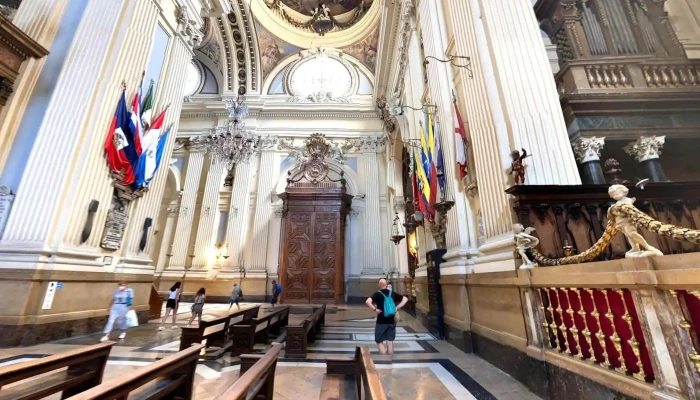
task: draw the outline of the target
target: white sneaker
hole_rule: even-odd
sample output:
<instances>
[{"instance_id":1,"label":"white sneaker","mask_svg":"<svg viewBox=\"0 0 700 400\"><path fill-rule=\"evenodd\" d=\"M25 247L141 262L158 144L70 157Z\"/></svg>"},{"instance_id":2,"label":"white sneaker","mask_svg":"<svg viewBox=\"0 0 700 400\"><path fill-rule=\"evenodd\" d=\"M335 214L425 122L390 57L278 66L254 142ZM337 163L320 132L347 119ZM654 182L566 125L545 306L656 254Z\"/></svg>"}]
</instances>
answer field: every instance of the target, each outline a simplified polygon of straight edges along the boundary
<instances>
[{"instance_id":1,"label":"white sneaker","mask_svg":"<svg viewBox=\"0 0 700 400\"><path fill-rule=\"evenodd\" d=\"M178 329L178 326L173 325L171 328L171 330L174 330Z\"/></svg>"},{"instance_id":2,"label":"white sneaker","mask_svg":"<svg viewBox=\"0 0 700 400\"><path fill-rule=\"evenodd\" d=\"M104 342L109 340L109 335L107 335L103 336L100 340L100 342Z\"/></svg>"},{"instance_id":3,"label":"white sneaker","mask_svg":"<svg viewBox=\"0 0 700 400\"><path fill-rule=\"evenodd\" d=\"M158 331L162 331L166 329L162 326L158 328Z\"/></svg>"},{"instance_id":4,"label":"white sneaker","mask_svg":"<svg viewBox=\"0 0 700 400\"><path fill-rule=\"evenodd\" d=\"M122 340L126 337L126 333L124 332L123 332L119 335L119 339Z\"/></svg>"}]
</instances>

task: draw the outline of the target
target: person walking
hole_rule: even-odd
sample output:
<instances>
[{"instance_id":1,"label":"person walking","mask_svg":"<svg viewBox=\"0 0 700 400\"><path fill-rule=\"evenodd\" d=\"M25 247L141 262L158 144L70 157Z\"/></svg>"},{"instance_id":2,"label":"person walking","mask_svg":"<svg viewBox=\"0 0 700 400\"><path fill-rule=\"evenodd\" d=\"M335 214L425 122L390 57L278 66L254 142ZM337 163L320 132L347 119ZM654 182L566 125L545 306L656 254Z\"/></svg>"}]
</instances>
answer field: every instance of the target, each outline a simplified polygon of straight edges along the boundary
<instances>
[{"instance_id":1,"label":"person walking","mask_svg":"<svg viewBox=\"0 0 700 400\"><path fill-rule=\"evenodd\" d=\"M394 355L393 343L396 335L396 312L404 306L408 301L407 297L396 293L387 288L387 279L381 278L378 283L379 290L366 300L366 304L377 316L375 328L375 341L381 355L387 354Z\"/></svg>"},{"instance_id":2,"label":"person walking","mask_svg":"<svg viewBox=\"0 0 700 400\"><path fill-rule=\"evenodd\" d=\"M192 306L192 316L188 324L190 327L196 315L198 318L198 323L201 324L202 314L203 310L203 306L206 298L205 292L205 288L200 288L196 294L194 298L194 302Z\"/></svg>"},{"instance_id":3,"label":"person walking","mask_svg":"<svg viewBox=\"0 0 700 400\"><path fill-rule=\"evenodd\" d=\"M181 282L177 281L170 289L169 294L166 304L166 310L165 314L162 319L160 327L158 328L159 332L165 330L164 325L169 315L172 313L172 322L171 329L177 329L176 320L177 310L181 293Z\"/></svg>"},{"instance_id":4,"label":"person walking","mask_svg":"<svg viewBox=\"0 0 700 400\"><path fill-rule=\"evenodd\" d=\"M282 289L281 285L274 280L272 282L272 288L273 292L271 302L273 309L275 306L276 303L277 305L279 295L282 293Z\"/></svg>"},{"instance_id":5,"label":"person walking","mask_svg":"<svg viewBox=\"0 0 700 400\"><path fill-rule=\"evenodd\" d=\"M242 291L238 283L234 282L233 290L232 290L229 309L229 311L234 303L235 303L240 311L240 307L239 303L242 296Z\"/></svg>"},{"instance_id":6,"label":"person walking","mask_svg":"<svg viewBox=\"0 0 700 400\"><path fill-rule=\"evenodd\" d=\"M109 306L110 310L108 321L103 331L104 335L101 339L101 342L107 341L115 324L118 323L122 332L119 336L119 340L123 340L126 336L127 320L126 316L133 303L134 294L132 289L128 287L127 283L120 280L118 289L114 293Z\"/></svg>"}]
</instances>

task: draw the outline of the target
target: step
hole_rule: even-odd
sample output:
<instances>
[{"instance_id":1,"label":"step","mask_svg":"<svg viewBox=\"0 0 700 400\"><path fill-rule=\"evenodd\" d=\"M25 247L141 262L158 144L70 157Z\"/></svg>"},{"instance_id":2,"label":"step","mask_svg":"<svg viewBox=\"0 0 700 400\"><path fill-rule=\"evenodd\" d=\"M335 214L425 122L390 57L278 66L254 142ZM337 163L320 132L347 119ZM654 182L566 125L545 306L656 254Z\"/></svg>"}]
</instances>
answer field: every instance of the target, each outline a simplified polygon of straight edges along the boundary
<instances>
[{"instance_id":1,"label":"step","mask_svg":"<svg viewBox=\"0 0 700 400\"><path fill-rule=\"evenodd\" d=\"M356 400L358 399L355 388L355 381L353 375L330 375L326 374L323 381L319 400Z\"/></svg>"}]
</instances>

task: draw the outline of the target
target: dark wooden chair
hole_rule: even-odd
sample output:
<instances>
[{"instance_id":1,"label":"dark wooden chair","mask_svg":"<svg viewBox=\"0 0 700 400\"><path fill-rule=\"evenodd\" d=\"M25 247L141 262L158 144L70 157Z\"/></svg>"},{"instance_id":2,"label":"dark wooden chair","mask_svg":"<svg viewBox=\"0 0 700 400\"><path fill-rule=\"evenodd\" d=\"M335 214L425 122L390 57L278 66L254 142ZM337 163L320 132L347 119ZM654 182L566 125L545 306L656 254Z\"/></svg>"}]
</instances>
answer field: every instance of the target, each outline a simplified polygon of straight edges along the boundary
<instances>
[{"instance_id":1,"label":"dark wooden chair","mask_svg":"<svg viewBox=\"0 0 700 400\"><path fill-rule=\"evenodd\" d=\"M292 358L306 358L308 344L315 342L316 333L320 331L325 321L325 316L326 306L324 303L320 308L316 308L307 318L298 325L294 326L288 326L286 333L286 343L285 356Z\"/></svg>"},{"instance_id":2,"label":"dark wooden chair","mask_svg":"<svg viewBox=\"0 0 700 400\"><path fill-rule=\"evenodd\" d=\"M270 334L280 334L281 328L287 326L289 317L290 307L284 306L264 315L262 317L252 319L249 324L239 324L231 325L229 336L232 342L231 356L234 357L246 352L253 352L255 343L260 343L269 344Z\"/></svg>"},{"instance_id":3,"label":"dark wooden chair","mask_svg":"<svg viewBox=\"0 0 700 400\"><path fill-rule=\"evenodd\" d=\"M70 398L70 400L126 400L131 392L138 391L138 399L142 400L151 399L179 399L188 400L192 398L194 393L193 384L200 351L204 345L196 344L191 347L146 366L138 369L131 373L120 376Z\"/></svg>"},{"instance_id":4,"label":"dark wooden chair","mask_svg":"<svg viewBox=\"0 0 700 400\"><path fill-rule=\"evenodd\" d=\"M222 400L241 400L245 399L266 400L272 400L274 395L274 379L277 362L282 346L280 343L274 343L269 351L263 355L241 355L241 365L240 376L226 392L218 398Z\"/></svg>"},{"instance_id":5,"label":"dark wooden chair","mask_svg":"<svg viewBox=\"0 0 700 400\"><path fill-rule=\"evenodd\" d=\"M62 392L62 400L101 384L104 370L109 354L114 342L106 342L100 344L89 346L83 348L49 356L39 359L7 366L0 368L0 399L7 399L24 400L44 398L56 393ZM47 373L52 373L39 379L32 380L7 388L5 386Z\"/></svg>"},{"instance_id":6,"label":"dark wooden chair","mask_svg":"<svg viewBox=\"0 0 700 400\"><path fill-rule=\"evenodd\" d=\"M362 400L362 394L364 390L364 400L386 400L387 398L384 391L377 371L371 356L370 349L366 346L357 346L355 353L354 358L341 357L335 358L326 358L327 371L327 375L353 375L356 387L357 399Z\"/></svg>"},{"instance_id":7,"label":"dark wooden chair","mask_svg":"<svg viewBox=\"0 0 700 400\"><path fill-rule=\"evenodd\" d=\"M149 320L157 319L161 318L162 309L164 300L162 296L158 292L155 286L152 285L149 300Z\"/></svg>"},{"instance_id":8,"label":"dark wooden chair","mask_svg":"<svg viewBox=\"0 0 700 400\"><path fill-rule=\"evenodd\" d=\"M201 324L194 327L183 327L180 342L180 351L184 350L190 347L192 344L199 343L206 339L207 341L207 347L224 347L228 339L228 333L231 320L242 316L244 320L240 323L245 323L257 317L260 306L255 306L235 311L225 316L203 319Z\"/></svg>"}]
</instances>

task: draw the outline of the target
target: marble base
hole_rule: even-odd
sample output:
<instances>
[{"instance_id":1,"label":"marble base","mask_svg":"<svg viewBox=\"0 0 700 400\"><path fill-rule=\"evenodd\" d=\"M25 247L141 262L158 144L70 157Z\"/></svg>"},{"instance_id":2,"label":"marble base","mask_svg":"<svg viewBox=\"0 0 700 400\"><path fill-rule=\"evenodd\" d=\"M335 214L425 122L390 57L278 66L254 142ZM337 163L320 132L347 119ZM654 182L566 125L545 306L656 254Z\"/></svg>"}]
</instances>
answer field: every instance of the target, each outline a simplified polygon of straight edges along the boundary
<instances>
[{"instance_id":1,"label":"marble base","mask_svg":"<svg viewBox=\"0 0 700 400\"><path fill-rule=\"evenodd\" d=\"M472 332L472 337L475 353L482 358L524 384L534 393L542 398L553 399L620 400L633 400L634 398L623 394L589 379L549 363L535 359L512 347L498 343Z\"/></svg>"},{"instance_id":2,"label":"marble base","mask_svg":"<svg viewBox=\"0 0 700 400\"><path fill-rule=\"evenodd\" d=\"M448 324L445 324L445 329L446 339L449 343L453 345L465 353L473 353L474 351L472 339L472 331L464 331L460 329L453 327Z\"/></svg>"},{"instance_id":3,"label":"marble base","mask_svg":"<svg viewBox=\"0 0 700 400\"><path fill-rule=\"evenodd\" d=\"M0 348L9 347L32 346L56 340L64 339L77 336L90 334L102 331L107 322L108 315L83 319L69 320L51 323L41 324L13 325L0 325ZM137 311L139 323L144 324L148 323L149 317L149 310Z\"/></svg>"}]
</instances>

